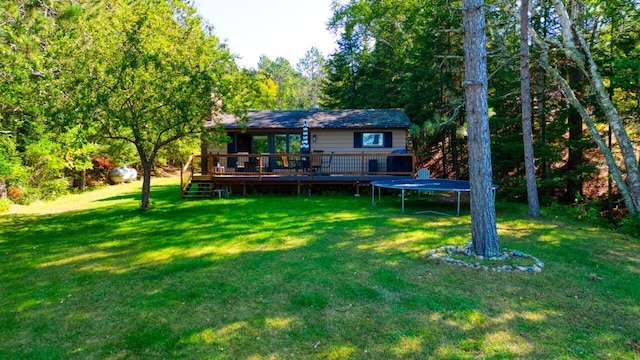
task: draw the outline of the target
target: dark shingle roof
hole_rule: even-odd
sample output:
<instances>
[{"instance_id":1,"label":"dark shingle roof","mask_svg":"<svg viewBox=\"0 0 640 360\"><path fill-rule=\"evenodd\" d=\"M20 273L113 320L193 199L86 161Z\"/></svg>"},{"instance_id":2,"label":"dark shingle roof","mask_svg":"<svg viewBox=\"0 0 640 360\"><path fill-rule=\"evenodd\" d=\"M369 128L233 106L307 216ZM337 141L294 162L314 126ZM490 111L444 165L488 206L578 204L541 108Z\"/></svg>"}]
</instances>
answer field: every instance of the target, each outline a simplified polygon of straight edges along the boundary
<instances>
[{"instance_id":1,"label":"dark shingle roof","mask_svg":"<svg viewBox=\"0 0 640 360\"><path fill-rule=\"evenodd\" d=\"M304 110L282 111L249 111L246 129L291 129L302 128L305 120L310 128L337 129L395 128L408 128L412 124L403 109L389 109L375 110ZM218 117L226 129L242 128L237 122L237 118L232 115L222 115ZM212 127L214 122L208 121L207 126Z\"/></svg>"}]
</instances>

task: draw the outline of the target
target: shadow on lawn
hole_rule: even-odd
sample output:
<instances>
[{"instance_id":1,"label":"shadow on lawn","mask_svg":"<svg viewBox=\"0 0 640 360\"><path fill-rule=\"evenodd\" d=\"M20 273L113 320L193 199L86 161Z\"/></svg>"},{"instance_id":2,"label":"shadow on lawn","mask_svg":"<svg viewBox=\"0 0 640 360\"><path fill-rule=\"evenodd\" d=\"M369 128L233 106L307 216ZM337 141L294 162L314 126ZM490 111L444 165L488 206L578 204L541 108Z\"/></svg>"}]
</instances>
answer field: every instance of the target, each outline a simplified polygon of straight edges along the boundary
<instances>
[{"instance_id":1,"label":"shadow on lawn","mask_svg":"<svg viewBox=\"0 0 640 360\"><path fill-rule=\"evenodd\" d=\"M611 309L610 284L585 281L580 272L595 266L612 273L617 266L566 254L557 248L567 247L569 253L580 247L568 236L544 254L553 259L542 274L534 276L484 273L457 269L421 258L420 251L447 243L450 237L468 237L468 218L430 218L400 215L394 207L371 210L367 199L273 197L178 201L175 185L152 190L155 208L145 213L128 203L102 209L43 216L14 217L3 221L2 236L9 240L0 243L3 291L8 295L1 300L0 353L11 357L66 358L70 357L151 358L183 357L244 358L259 357L382 358L514 358L603 356L608 352L625 355L624 340L632 330L622 318L632 312L638 294L631 283L632 273L621 277L629 292L615 292L620 309ZM540 240L548 229L521 231L508 240L530 249L549 243ZM123 199L119 195L103 201ZM620 322L626 329L613 328Z\"/></svg>"}]
</instances>

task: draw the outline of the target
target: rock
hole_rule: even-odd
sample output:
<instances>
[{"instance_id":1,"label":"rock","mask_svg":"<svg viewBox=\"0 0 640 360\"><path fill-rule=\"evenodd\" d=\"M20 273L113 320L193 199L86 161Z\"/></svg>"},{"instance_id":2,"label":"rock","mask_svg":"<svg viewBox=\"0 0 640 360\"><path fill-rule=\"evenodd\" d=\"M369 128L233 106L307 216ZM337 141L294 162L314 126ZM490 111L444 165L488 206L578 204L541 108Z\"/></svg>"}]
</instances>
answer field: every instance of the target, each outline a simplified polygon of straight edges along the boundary
<instances>
[{"instance_id":1,"label":"rock","mask_svg":"<svg viewBox=\"0 0 640 360\"><path fill-rule=\"evenodd\" d=\"M532 268L534 273L538 273L542 272L542 269L541 268L537 266L533 266Z\"/></svg>"}]
</instances>

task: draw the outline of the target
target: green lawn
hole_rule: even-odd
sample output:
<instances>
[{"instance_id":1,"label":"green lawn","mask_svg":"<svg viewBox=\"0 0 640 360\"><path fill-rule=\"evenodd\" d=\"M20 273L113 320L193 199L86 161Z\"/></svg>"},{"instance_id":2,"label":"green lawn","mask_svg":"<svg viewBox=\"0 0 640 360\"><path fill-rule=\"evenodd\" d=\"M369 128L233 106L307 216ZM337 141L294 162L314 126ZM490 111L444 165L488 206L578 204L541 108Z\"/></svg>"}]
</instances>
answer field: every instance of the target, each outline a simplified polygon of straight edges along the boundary
<instances>
[{"instance_id":1,"label":"green lawn","mask_svg":"<svg viewBox=\"0 0 640 360\"><path fill-rule=\"evenodd\" d=\"M372 208L370 197L258 195L194 201L181 200L175 179L154 180L151 212L139 213L139 183L105 188L48 203L19 208L12 214L0 214L0 358L5 359L147 359L172 358L251 359L478 359L638 359L640 338L640 241L546 212L541 219L527 219L526 206L498 203L498 227L502 246L535 255L546 264L541 274L507 274L457 268L426 258L426 249L469 241L470 229L468 211L460 217L409 214L428 205L414 199L408 201L408 214L400 215L398 198L388 194L381 205ZM442 209L455 211L453 204L445 204Z\"/></svg>"}]
</instances>

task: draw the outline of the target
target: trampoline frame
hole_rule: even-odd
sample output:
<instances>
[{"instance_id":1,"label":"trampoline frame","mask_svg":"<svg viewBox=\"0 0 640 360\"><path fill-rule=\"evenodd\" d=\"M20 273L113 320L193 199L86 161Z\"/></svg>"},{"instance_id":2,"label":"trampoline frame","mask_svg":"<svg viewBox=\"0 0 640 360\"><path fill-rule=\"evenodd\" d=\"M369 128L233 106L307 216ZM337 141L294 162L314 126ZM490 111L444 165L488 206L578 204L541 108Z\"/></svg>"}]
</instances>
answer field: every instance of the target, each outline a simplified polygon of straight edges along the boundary
<instances>
[{"instance_id":1,"label":"trampoline frame","mask_svg":"<svg viewBox=\"0 0 640 360\"><path fill-rule=\"evenodd\" d=\"M470 185L469 181L431 178L429 179L411 179L371 181L372 193L372 206L376 206L375 195L375 188L378 187L378 202L381 202L381 194L382 188L401 190L402 198L402 213L404 213L405 205L405 193L407 190L414 191L427 191L450 192L455 192L457 196L457 207L456 216L460 216L460 201L462 192L470 192ZM433 213L448 216L452 215L432 210L418 211L414 214L427 213ZM493 183L492 188L495 200L495 192L498 186Z\"/></svg>"}]
</instances>

